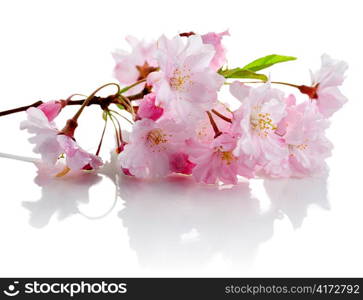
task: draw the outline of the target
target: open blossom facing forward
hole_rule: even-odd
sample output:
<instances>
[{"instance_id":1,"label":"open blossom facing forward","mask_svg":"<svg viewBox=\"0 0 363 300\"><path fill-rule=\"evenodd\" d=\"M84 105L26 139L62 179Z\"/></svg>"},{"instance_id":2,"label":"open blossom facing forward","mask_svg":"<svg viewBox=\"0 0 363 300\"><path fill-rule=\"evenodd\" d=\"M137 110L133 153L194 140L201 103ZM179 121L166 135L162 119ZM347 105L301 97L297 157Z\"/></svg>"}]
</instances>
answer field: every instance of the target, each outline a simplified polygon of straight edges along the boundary
<instances>
[{"instance_id":1,"label":"open blossom facing forward","mask_svg":"<svg viewBox=\"0 0 363 300\"><path fill-rule=\"evenodd\" d=\"M276 89L272 88L270 84L265 84L259 87L253 88L247 87L239 82L234 82L231 86L231 92L237 99L241 101L241 107L234 113L235 123L233 127L233 131L239 138L237 147L234 151L236 155L244 154L255 160L260 167L268 166L271 174L275 173L278 169L282 161L287 157L288 151L286 146L282 138L276 132L278 124L286 114L286 105L284 101L284 97L282 92Z\"/></svg>"},{"instance_id":2,"label":"open blossom facing forward","mask_svg":"<svg viewBox=\"0 0 363 300\"><path fill-rule=\"evenodd\" d=\"M159 178L174 174L194 177L196 181L208 184L237 184L240 178L272 177L277 178L315 176L323 173L328 169L325 159L331 155L332 144L325 135L330 122L329 118L347 102L347 98L340 91L348 65L323 54L321 68L312 74L312 84L308 85L279 81L273 81L266 76L265 69L275 64L295 60L295 57L274 54L265 56L233 68L226 67L227 57L223 41L229 32L199 34L189 31L170 38L163 35L156 40L148 42L131 37L126 39L131 47L129 52L118 50L113 54L115 61L114 75L120 83L110 83L103 85L84 99L72 101L73 95L65 100L45 102L39 101L31 105L0 112L0 117L25 110L28 118L20 124L33 136L29 140L34 146L34 151L41 156L43 164L59 177L67 175L70 170L81 174L85 171L95 171L103 166L100 156L105 134L109 132L107 126L113 126L115 141L112 161L121 174L143 178ZM96 153L92 154L81 148L74 138L79 116L84 113L91 104L102 109L104 127L100 134ZM54 121L66 106L75 107L81 105L60 131ZM109 86L117 87L117 92L106 97L99 96L98 91ZM286 96L282 86L288 86L290 93L294 88L297 93ZM125 131L124 124L130 127ZM81 120L87 120L83 114ZM223 94L218 94L223 87Z\"/></svg>"},{"instance_id":3,"label":"open blossom facing forward","mask_svg":"<svg viewBox=\"0 0 363 300\"><path fill-rule=\"evenodd\" d=\"M135 123L134 127L129 139L129 143L125 145L124 149L120 154L120 161L122 168L126 169L133 175L144 178L159 177L164 177L172 172L170 166L175 161L175 154L181 152L185 147L185 137L183 133L183 127L171 120L162 120L158 122L148 119L143 119ZM185 163L189 163L186 158Z\"/></svg>"},{"instance_id":4,"label":"open blossom facing forward","mask_svg":"<svg viewBox=\"0 0 363 300\"><path fill-rule=\"evenodd\" d=\"M191 160L195 165L192 173L198 182L203 182L209 184L214 184L220 181L227 184L236 184L238 180L236 175L240 175L249 178L253 177L253 173L254 163L249 158L242 155L235 155L234 153L237 143L236 137L229 133L223 133L211 142L207 144L198 142L191 140L188 141L188 153L190 153Z\"/></svg>"},{"instance_id":5,"label":"open blossom facing forward","mask_svg":"<svg viewBox=\"0 0 363 300\"><path fill-rule=\"evenodd\" d=\"M179 36L169 39L163 36L158 40L157 47L157 57L160 71L152 73L148 76L148 83L153 86L156 96L157 102L166 110L170 112L177 121L189 121L196 120L202 116L206 110L210 110L217 100L217 93L224 81L223 77L211 69L209 65L215 54L214 46L204 44L201 37L197 35L193 35L185 39Z\"/></svg>"}]
</instances>

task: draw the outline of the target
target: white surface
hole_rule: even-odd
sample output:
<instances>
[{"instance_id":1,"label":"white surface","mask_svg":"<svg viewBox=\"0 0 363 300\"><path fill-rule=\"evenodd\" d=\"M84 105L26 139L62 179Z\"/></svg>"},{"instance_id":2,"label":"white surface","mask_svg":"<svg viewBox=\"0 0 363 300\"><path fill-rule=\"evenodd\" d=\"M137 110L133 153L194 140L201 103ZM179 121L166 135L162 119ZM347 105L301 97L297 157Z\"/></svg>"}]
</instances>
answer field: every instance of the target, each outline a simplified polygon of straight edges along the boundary
<instances>
[{"instance_id":1,"label":"white surface","mask_svg":"<svg viewBox=\"0 0 363 300\"><path fill-rule=\"evenodd\" d=\"M263 55L274 53L298 56L300 60L273 67L270 71L274 80L283 80L295 83L309 83L308 68L319 68L319 57L324 52L347 61L351 65L343 89L350 101L333 119L328 134L335 146L332 157L328 161L331 170L328 179L280 180L254 180L229 189L195 184L189 178L176 178L155 182L142 182L128 178L116 178L112 170L106 170L106 174L86 176L75 181L70 178L40 186L34 183L36 169L32 163L0 157L0 276L334 276L363 276L363 258L362 139L362 47L359 29L363 26L359 1L306 1L302 2L280 1L205 1L164 2L160 1L2 1L0 5L0 24L1 32L0 65L1 110L31 103L39 99L47 100L65 97L75 92L89 93L98 86L112 80L113 63L110 53L115 47L125 47L123 37L128 34L155 39L162 33L171 35L178 31L221 31L229 27L232 36L226 40L231 66L239 66ZM26 140L27 134L17 129L24 115L20 114L0 119L0 152L34 157ZM89 117L99 117L99 112L93 108L82 117L79 133L81 144L93 149L98 143L93 137L100 134L102 122L86 122ZM67 108L68 115L73 109Z\"/></svg>"}]
</instances>

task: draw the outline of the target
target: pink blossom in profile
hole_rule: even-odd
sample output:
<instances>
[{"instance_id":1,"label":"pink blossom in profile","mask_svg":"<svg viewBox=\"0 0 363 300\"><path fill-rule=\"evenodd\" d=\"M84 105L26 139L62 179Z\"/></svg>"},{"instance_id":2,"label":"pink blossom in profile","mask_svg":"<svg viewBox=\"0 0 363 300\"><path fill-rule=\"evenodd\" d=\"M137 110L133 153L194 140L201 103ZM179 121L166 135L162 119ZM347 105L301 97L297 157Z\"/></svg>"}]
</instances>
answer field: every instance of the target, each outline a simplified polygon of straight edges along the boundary
<instances>
[{"instance_id":1,"label":"pink blossom in profile","mask_svg":"<svg viewBox=\"0 0 363 300\"><path fill-rule=\"evenodd\" d=\"M75 141L75 140L68 136L62 134L57 136L57 140L62 149L62 153L66 155L66 166L72 170L78 170L82 169L87 170L93 170L97 169L103 165L101 158L95 155L89 153L82 149Z\"/></svg>"},{"instance_id":2,"label":"pink blossom in profile","mask_svg":"<svg viewBox=\"0 0 363 300\"><path fill-rule=\"evenodd\" d=\"M186 123L190 123L199 119L205 112L213 107L217 100L217 93L224 82L224 78L212 70L209 66L214 56L215 51L212 45L204 44L201 37L197 35L191 35L186 39L179 36L169 39L163 36L158 40L157 57L160 71L151 73L148 77L148 83L153 86L154 91L156 95L157 104L164 108L166 112L171 114L176 120Z\"/></svg>"},{"instance_id":3,"label":"pink blossom in profile","mask_svg":"<svg viewBox=\"0 0 363 300\"><path fill-rule=\"evenodd\" d=\"M338 110L347 102L347 98L343 95L338 87L343 83L345 77L344 74L348 67L347 62L335 60L326 54L321 57L322 63L321 67L319 70L312 74L312 88L306 90L305 93L309 94L310 98L315 99L317 103L319 110L323 116L328 117L332 115Z\"/></svg>"},{"instance_id":4,"label":"pink blossom in profile","mask_svg":"<svg viewBox=\"0 0 363 300\"><path fill-rule=\"evenodd\" d=\"M215 54L210 64L210 67L215 71L219 70L226 62L226 50L222 44L222 40L224 36L228 36L230 35L228 31L228 30L225 31L220 33L210 32L201 36L204 44L212 44L215 50Z\"/></svg>"},{"instance_id":5,"label":"pink blossom in profile","mask_svg":"<svg viewBox=\"0 0 363 300\"><path fill-rule=\"evenodd\" d=\"M53 121L59 114L64 106L64 102L60 101L50 101L45 103L44 103L37 107L39 109L45 114L49 122Z\"/></svg>"},{"instance_id":6,"label":"pink blossom in profile","mask_svg":"<svg viewBox=\"0 0 363 300\"><path fill-rule=\"evenodd\" d=\"M126 40L132 48L130 52L125 51L117 49L113 54L114 59L116 63L114 70L114 74L117 80L122 84L127 86L132 84L139 80L146 78L149 73L153 71L158 67L155 55L156 55L156 44L154 41L148 42L141 40L141 41L134 37L128 36ZM125 95L135 94L142 91L145 85L141 84L134 87L125 93Z\"/></svg>"},{"instance_id":7,"label":"pink blossom in profile","mask_svg":"<svg viewBox=\"0 0 363 300\"><path fill-rule=\"evenodd\" d=\"M122 168L128 170L133 175L140 178L154 178L166 176L172 172L170 168L170 157L177 152L182 151L185 147L185 137L182 125L175 123L175 121L167 119L163 119L157 122L150 119L142 119L135 123L129 138L129 143L125 145L124 149L119 155L119 160Z\"/></svg>"},{"instance_id":8,"label":"pink blossom in profile","mask_svg":"<svg viewBox=\"0 0 363 300\"><path fill-rule=\"evenodd\" d=\"M35 143L34 152L40 154L43 162L49 165L55 165L60 157L64 154L66 157L66 164L69 169L74 170L90 170L99 168L102 164L102 160L98 157L87 152L80 148L73 138L60 133L54 122L50 122L44 112L40 109L31 107L26 111L28 119L21 123L21 129L27 129L29 133L34 134L35 135L28 140L34 145Z\"/></svg>"},{"instance_id":9,"label":"pink blossom in profile","mask_svg":"<svg viewBox=\"0 0 363 300\"><path fill-rule=\"evenodd\" d=\"M288 149L283 138L276 133L279 122L286 116L286 105L283 93L279 90L272 88L269 83L263 85L258 87L250 88L239 82L234 82L230 88L231 94L241 101L241 105L239 109L234 112L232 131L238 138L238 142L234 154L238 156L243 154L246 155L256 162L260 167L269 166L268 171L272 176L276 173L280 173L279 169L282 163L288 157Z\"/></svg>"},{"instance_id":10,"label":"pink blossom in profile","mask_svg":"<svg viewBox=\"0 0 363 300\"><path fill-rule=\"evenodd\" d=\"M325 159L331 155L332 143L325 137L325 131L329 124L325 117L320 113L316 103L304 102L303 103L288 107L288 113L285 119L286 125L286 132L283 137L288 146L289 154L289 172L288 176L299 177L318 175L322 173L327 169Z\"/></svg>"},{"instance_id":11,"label":"pink blossom in profile","mask_svg":"<svg viewBox=\"0 0 363 300\"><path fill-rule=\"evenodd\" d=\"M233 153L237 145L237 138L229 133L223 133L208 144L198 142L192 139L188 140L187 143L191 162L196 165L192 171L193 176L197 182L201 182L209 184L214 184L220 181L226 184L235 184L239 181L237 175L240 175L249 178L253 177L254 162L250 160L244 155L237 156Z\"/></svg>"},{"instance_id":12,"label":"pink blossom in profile","mask_svg":"<svg viewBox=\"0 0 363 300\"><path fill-rule=\"evenodd\" d=\"M161 107L155 105L156 97L154 93L150 93L150 94L145 95L143 99L140 103L137 113L137 116L142 119L145 118L151 119L151 120L155 121L161 117L163 113L164 109Z\"/></svg>"},{"instance_id":13,"label":"pink blossom in profile","mask_svg":"<svg viewBox=\"0 0 363 300\"><path fill-rule=\"evenodd\" d=\"M40 154L42 159L45 163L54 165L57 161L59 157L62 153L62 149L57 140L59 132L54 122L50 122L45 114L41 109L31 107L26 111L27 115L27 120L23 121L20 126L21 129L27 129L29 133L34 134L29 140L33 145L35 143L34 152Z\"/></svg>"}]
</instances>

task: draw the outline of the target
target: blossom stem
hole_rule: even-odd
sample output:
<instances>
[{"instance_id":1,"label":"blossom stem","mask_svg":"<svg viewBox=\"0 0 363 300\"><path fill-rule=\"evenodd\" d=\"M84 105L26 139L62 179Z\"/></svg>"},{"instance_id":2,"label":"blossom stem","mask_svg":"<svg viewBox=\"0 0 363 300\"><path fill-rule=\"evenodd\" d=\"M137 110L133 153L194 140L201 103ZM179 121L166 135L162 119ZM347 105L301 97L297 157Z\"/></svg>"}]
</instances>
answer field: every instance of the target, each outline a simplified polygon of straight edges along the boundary
<instances>
[{"instance_id":1,"label":"blossom stem","mask_svg":"<svg viewBox=\"0 0 363 300\"><path fill-rule=\"evenodd\" d=\"M73 116L72 120L76 122L78 122L77 121L79 117L82 113L84 109L90 102L94 97L96 94L98 92L104 88L112 85L116 86L118 90L117 93L118 95L120 92L120 86L116 83L108 83L104 85L103 85L95 90L83 103L82 105L75 115Z\"/></svg>"},{"instance_id":2,"label":"blossom stem","mask_svg":"<svg viewBox=\"0 0 363 300\"><path fill-rule=\"evenodd\" d=\"M114 118L109 110L108 109L107 113L110 118L112 123L115 130L116 140L117 144L117 148L118 150L123 142L121 130L121 127L119 123L116 118ZM115 120L116 120L118 124L117 126Z\"/></svg>"},{"instance_id":3,"label":"blossom stem","mask_svg":"<svg viewBox=\"0 0 363 300\"><path fill-rule=\"evenodd\" d=\"M116 122L116 123L118 126L118 131L120 143L123 144L124 142L122 135L122 131L120 123L118 119L114 116L113 116L111 111L110 110L110 115L113 117Z\"/></svg>"},{"instance_id":4,"label":"blossom stem","mask_svg":"<svg viewBox=\"0 0 363 300\"><path fill-rule=\"evenodd\" d=\"M279 82L273 81L270 83L284 85L296 88L300 89L299 88L300 86L299 85L283 82Z\"/></svg>"},{"instance_id":5,"label":"blossom stem","mask_svg":"<svg viewBox=\"0 0 363 300\"><path fill-rule=\"evenodd\" d=\"M136 114L133 106L131 102L128 97L121 95L120 96L124 103L122 103L127 105L129 109L126 111L130 111L129 112L132 116L133 120L135 120L136 116Z\"/></svg>"},{"instance_id":6,"label":"blossom stem","mask_svg":"<svg viewBox=\"0 0 363 300\"><path fill-rule=\"evenodd\" d=\"M218 128L218 127L214 119L213 118L212 113L211 115L210 111L205 112L207 113L209 120L213 129L215 133L214 139L215 138L216 138L222 134L222 133Z\"/></svg>"},{"instance_id":7,"label":"blossom stem","mask_svg":"<svg viewBox=\"0 0 363 300\"><path fill-rule=\"evenodd\" d=\"M108 119L106 116L105 121L105 123L102 133L100 141L95 155L98 156L99 156L100 151L103 143L104 137L106 131Z\"/></svg>"},{"instance_id":8,"label":"blossom stem","mask_svg":"<svg viewBox=\"0 0 363 300\"><path fill-rule=\"evenodd\" d=\"M112 110L110 109L109 111L114 114L116 114L121 117L125 120L132 125L134 124L134 123L118 112L114 110Z\"/></svg>"},{"instance_id":9,"label":"blossom stem","mask_svg":"<svg viewBox=\"0 0 363 300\"><path fill-rule=\"evenodd\" d=\"M225 116L217 111L213 109L211 111L216 115L222 119L227 122L232 123L232 119Z\"/></svg>"},{"instance_id":10,"label":"blossom stem","mask_svg":"<svg viewBox=\"0 0 363 300\"><path fill-rule=\"evenodd\" d=\"M283 82L276 81L272 81L269 83L276 84L284 85L300 89L300 86L299 85ZM262 84L267 82L265 81L247 81L245 82L241 81L242 83L251 84L257 83L261 83ZM225 82L226 85L231 85L231 83L229 82Z\"/></svg>"},{"instance_id":11,"label":"blossom stem","mask_svg":"<svg viewBox=\"0 0 363 300\"><path fill-rule=\"evenodd\" d=\"M142 83L146 82L146 79L142 79L136 82L131 85L119 90L118 93L119 94L121 94L138 85Z\"/></svg>"}]
</instances>

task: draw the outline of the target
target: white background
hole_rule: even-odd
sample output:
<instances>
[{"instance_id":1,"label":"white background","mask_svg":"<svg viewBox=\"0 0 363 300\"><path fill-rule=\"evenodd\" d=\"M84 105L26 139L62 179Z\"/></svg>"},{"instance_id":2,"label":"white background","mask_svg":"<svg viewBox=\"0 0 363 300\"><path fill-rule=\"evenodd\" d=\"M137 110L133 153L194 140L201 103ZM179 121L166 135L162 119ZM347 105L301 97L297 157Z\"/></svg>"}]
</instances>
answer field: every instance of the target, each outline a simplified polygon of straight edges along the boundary
<instances>
[{"instance_id":1,"label":"white background","mask_svg":"<svg viewBox=\"0 0 363 300\"><path fill-rule=\"evenodd\" d=\"M230 66L241 66L258 57L273 53L297 56L300 60L272 67L270 71L273 79L301 84L309 83L309 69L317 69L320 64L320 55L325 52L336 58L347 60L350 66L343 89L350 102L333 117L328 135L336 147L328 162L331 171L328 178L296 180L253 180L230 189L194 184L191 179L171 178L163 181L145 182L114 176L111 169L105 174L55 181L41 185L35 184L36 168L31 162L3 158L8 154L33 157L26 133L19 130L19 122L24 118L24 114L0 118L0 272L0 276L363 276L363 266L362 127L363 100L362 95L362 59L363 51L361 35L362 21L360 1L93 1L63 1L0 1L0 111L37 101L64 98L75 92L88 94L101 85L112 80L113 61L110 54L116 47L125 47L124 37L129 34L150 39L164 33L170 36L182 31L208 32L230 30L231 37L226 38ZM97 108L90 108L81 118L78 139L86 149L95 149L103 125ZM75 108L67 108L64 113L69 116ZM112 142L112 132L108 131L108 143ZM108 149L101 152L107 159Z\"/></svg>"}]
</instances>

